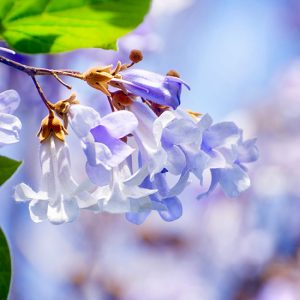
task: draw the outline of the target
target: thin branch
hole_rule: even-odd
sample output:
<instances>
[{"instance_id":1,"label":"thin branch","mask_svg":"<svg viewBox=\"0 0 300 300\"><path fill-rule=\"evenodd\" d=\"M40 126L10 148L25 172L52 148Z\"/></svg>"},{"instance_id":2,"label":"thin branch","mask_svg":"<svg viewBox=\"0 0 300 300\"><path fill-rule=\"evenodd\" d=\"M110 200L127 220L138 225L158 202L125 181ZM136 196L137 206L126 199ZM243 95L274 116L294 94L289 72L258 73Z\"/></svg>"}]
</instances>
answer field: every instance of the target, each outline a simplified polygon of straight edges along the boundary
<instances>
[{"instance_id":1,"label":"thin branch","mask_svg":"<svg viewBox=\"0 0 300 300\"><path fill-rule=\"evenodd\" d=\"M56 81L58 81L67 88L71 90L73 88L71 86L66 83L60 78L59 77L56 73L51 74L58 80Z\"/></svg>"},{"instance_id":2,"label":"thin branch","mask_svg":"<svg viewBox=\"0 0 300 300\"><path fill-rule=\"evenodd\" d=\"M50 113L52 111L54 107L53 107L52 103L49 102L46 97L44 93L41 88L41 87L35 77L36 76L31 76L32 79L36 88L37 88L37 90L42 100L48 109Z\"/></svg>"},{"instance_id":3,"label":"thin branch","mask_svg":"<svg viewBox=\"0 0 300 300\"><path fill-rule=\"evenodd\" d=\"M53 76L57 75L73 77L79 79L83 79L81 72L70 70L58 70L43 68L38 68L19 63L13 60L7 58L3 56L0 56L0 63L7 65L25 73L30 76L44 76L42 75Z\"/></svg>"}]
</instances>

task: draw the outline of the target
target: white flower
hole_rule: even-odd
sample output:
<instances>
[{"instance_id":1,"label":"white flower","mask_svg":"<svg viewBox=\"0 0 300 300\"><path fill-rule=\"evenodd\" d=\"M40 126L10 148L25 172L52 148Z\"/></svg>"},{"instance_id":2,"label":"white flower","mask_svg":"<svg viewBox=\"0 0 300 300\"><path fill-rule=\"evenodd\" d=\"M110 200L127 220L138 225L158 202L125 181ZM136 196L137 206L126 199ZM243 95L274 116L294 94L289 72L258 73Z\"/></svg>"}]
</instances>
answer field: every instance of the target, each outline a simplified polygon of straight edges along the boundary
<instances>
[{"instance_id":1,"label":"white flower","mask_svg":"<svg viewBox=\"0 0 300 300\"><path fill-rule=\"evenodd\" d=\"M88 208L92 209L97 204L97 200L88 192L80 187L73 178L71 174L71 170L68 147L66 143L59 140L52 135L48 139L41 143L40 152L40 157L42 172L41 187L38 192L33 191L29 186L24 183L19 184L15 189L15 197L16 201L30 201L29 208L31 217L34 222L40 222L47 219L52 223L59 224L72 221L78 216L80 208Z\"/></svg>"}]
</instances>

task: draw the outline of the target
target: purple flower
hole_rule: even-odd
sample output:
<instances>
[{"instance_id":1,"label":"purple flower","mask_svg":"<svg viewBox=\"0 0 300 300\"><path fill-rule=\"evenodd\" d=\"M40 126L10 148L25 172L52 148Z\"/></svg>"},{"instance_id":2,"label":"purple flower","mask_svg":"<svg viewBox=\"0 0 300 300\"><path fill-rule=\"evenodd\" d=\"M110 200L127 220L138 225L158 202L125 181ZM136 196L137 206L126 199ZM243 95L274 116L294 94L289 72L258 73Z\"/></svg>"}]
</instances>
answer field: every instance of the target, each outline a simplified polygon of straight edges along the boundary
<instances>
[{"instance_id":1,"label":"purple flower","mask_svg":"<svg viewBox=\"0 0 300 300\"><path fill-rule=\"evenodd\" d=\"M76 104L70 107L69 113L70 123L74 131L81 140L87 160L86 169L88 175L92 182L100 186L103 186L109 184L111 177L111 172L112 168L117 166L133 153L134 149L120 139L131 133L137 127L137 120L131 112L125 111L114 112L107 115L102 118L100 116L93 108Z\"/></svg>"},{"instance_id":2,"label":"purple flower","mask_svg":"<svg viewBox=\"0 0 300 300\"><path fill-rule=\"evenodd\" d=\"M258 150L256 146L256 139L254 139L243 141L242 132L233 122L223 122L208 127L204 132L201 148L204 152L210 156L210 159L207 166L211 172L211 183L207 192L198 196L200 198L206 196L214 190L219 183L227 196L232 197L237 197L242 192L250 187L250 179L247 173L247 169L244 164L256 161L258 158Z\"/></svg>"},{"instance_id":3,"label":"purple flower","mask_svg":"<svg viewBox=\"0 0 300 300\"><path fill-rule=\"evenodd\" d=\"M120 72L122 79L113 79L109 82L115 86L121 86L130 93L148 100L158 104L171 107L175 109L180 105L180 98L182 86L183 85L190 89L188 85L183 81L179 78L172 76L165 76L148 71L139 69L127 69L127 70Z\"/></svg>"},{"instance_id":4,"label":"purple flower","mask_svg":"<svg viewBox=\"0 0 300 300\"><path fill-rule=\"evenodd\" d=\"M12 115L19 105L20 101L20 98L17 92L13 90L8 90L0 93L0 146L15 143L19 141L19 135L22 125L20 121L16 116Z\"/></svg>"}]
</instances>

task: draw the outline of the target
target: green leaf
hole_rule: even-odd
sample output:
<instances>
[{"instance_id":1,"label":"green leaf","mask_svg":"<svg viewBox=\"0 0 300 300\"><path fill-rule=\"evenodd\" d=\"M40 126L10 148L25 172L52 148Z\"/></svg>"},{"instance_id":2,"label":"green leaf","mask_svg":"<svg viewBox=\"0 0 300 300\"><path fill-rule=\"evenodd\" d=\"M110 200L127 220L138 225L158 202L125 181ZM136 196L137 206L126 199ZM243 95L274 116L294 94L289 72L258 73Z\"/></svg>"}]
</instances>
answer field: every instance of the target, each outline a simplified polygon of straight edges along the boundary
<instances>
[{"instance_id":1,"label":"green leaf","mask_svg":"<svg viewBox=\"0 0 300 300\"><path fill-rule=\"evenodd\" d=\"M11 262L9 249L8 244L3 232L0 227L0 299L3 300L7 299L8 294L10 285L11 277Z\"/></svg>"},{"instance_id":2,"label":"green leaf","mask_svg":"<svg viewBox=\"0 0 300 300\"><path fill-rule=\"evenodd\" d=\"M20 165L21 163L20 161L16 161L6 157L2 156L0 156L0 185L1 185L12 176L17 169ZM2 299L1 297L0 299Z\"/></svg>"},{"instance_id":3,"label":"green leaf","mask_svg":"<svg viewBox=\"0 0 300 300\"><path fill-rule=\"evenodd\" d=\"M115 49L117 39L135 28L143 19L149 8L150 0L0 0L0 34L12 48L20 52L33 53L54 53L68 51L80 48L98 47L108 49Z\"/></svg>"}]
</instances>

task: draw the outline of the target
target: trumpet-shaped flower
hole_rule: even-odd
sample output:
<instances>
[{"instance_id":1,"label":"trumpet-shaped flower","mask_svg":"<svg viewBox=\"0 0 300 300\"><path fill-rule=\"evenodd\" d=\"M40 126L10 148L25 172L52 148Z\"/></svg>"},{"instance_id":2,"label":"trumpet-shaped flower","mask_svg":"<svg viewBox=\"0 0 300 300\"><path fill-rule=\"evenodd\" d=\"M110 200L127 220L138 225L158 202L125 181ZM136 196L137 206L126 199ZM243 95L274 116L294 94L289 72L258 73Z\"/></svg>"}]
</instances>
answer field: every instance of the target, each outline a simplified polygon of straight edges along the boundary
<instances>
[{"instance_id":1,"label":"trumpet-shaped flower","mask_svg":"<svg viewBox=\"0 0 300 300\"><path fill-rule=\"evenodd\" d=\"M68 146L63 142L57 139L53 136L51 136L41 144L40 151L40 158L42 173L40 190L36 192L30 187L24 183L19 184L15 189L15 199L18 201L30 201L29 208L31 217L34 222L40 222L47 219L54 224L59 224L72 221L78 216L80 208L93 208L97 203L97 199L89 192L80 187L71 175L71 170Z\"/></svg>"},{"instance_id":2,"label":"trumpet-shaped flower","mask_svg":"<svg viewBox=\"0 0 300 300\"><path fill-rule=\"evenodd\" d=\"M155 103L171 107L175 109L180 105L180 97L182 88L182 84L183 85L190 89L188 85L184 81L179 78L172 76L164 76L159 74L144 70L138 69L127 69L119 73L122 75L122 79L118 79L116 78L112 79L110 83L116 87L120 87L131 93L135 95L143 98Z\"/></svg>"},{"instance_id":3,"label":"trumpet-shaped flower","mask_svg":"<svg viewBox=\"0 0 300 300\"><path fill-rule=\"evenodd\" d=\"M69 113L70 123L73 129L82 142L83 148L87 158L86 170L91 181L100 186L107 185L111 178L111 172L112 168L116 167L126 159L135 150L120 139L131 133L137 125L137 120L133 114L127 111L121 111L112 113L107 115L102 118L100 116L93 108L77 104L71 106Z\"/></svg>"},{"instance_id":4,"label":"trumpet-shaped flower","mask_svg":"<svg viewBox=\"0 0 300 300\"><path fill-rule=\"evenodd\" d=\"M8 90L0 93L0 146L15 143L19 141L19 135L22 125L20 121L16 116L12 115L19 105L20 101L20 98L17 92L13 90Z\"/></svg>"}]
</instances>

